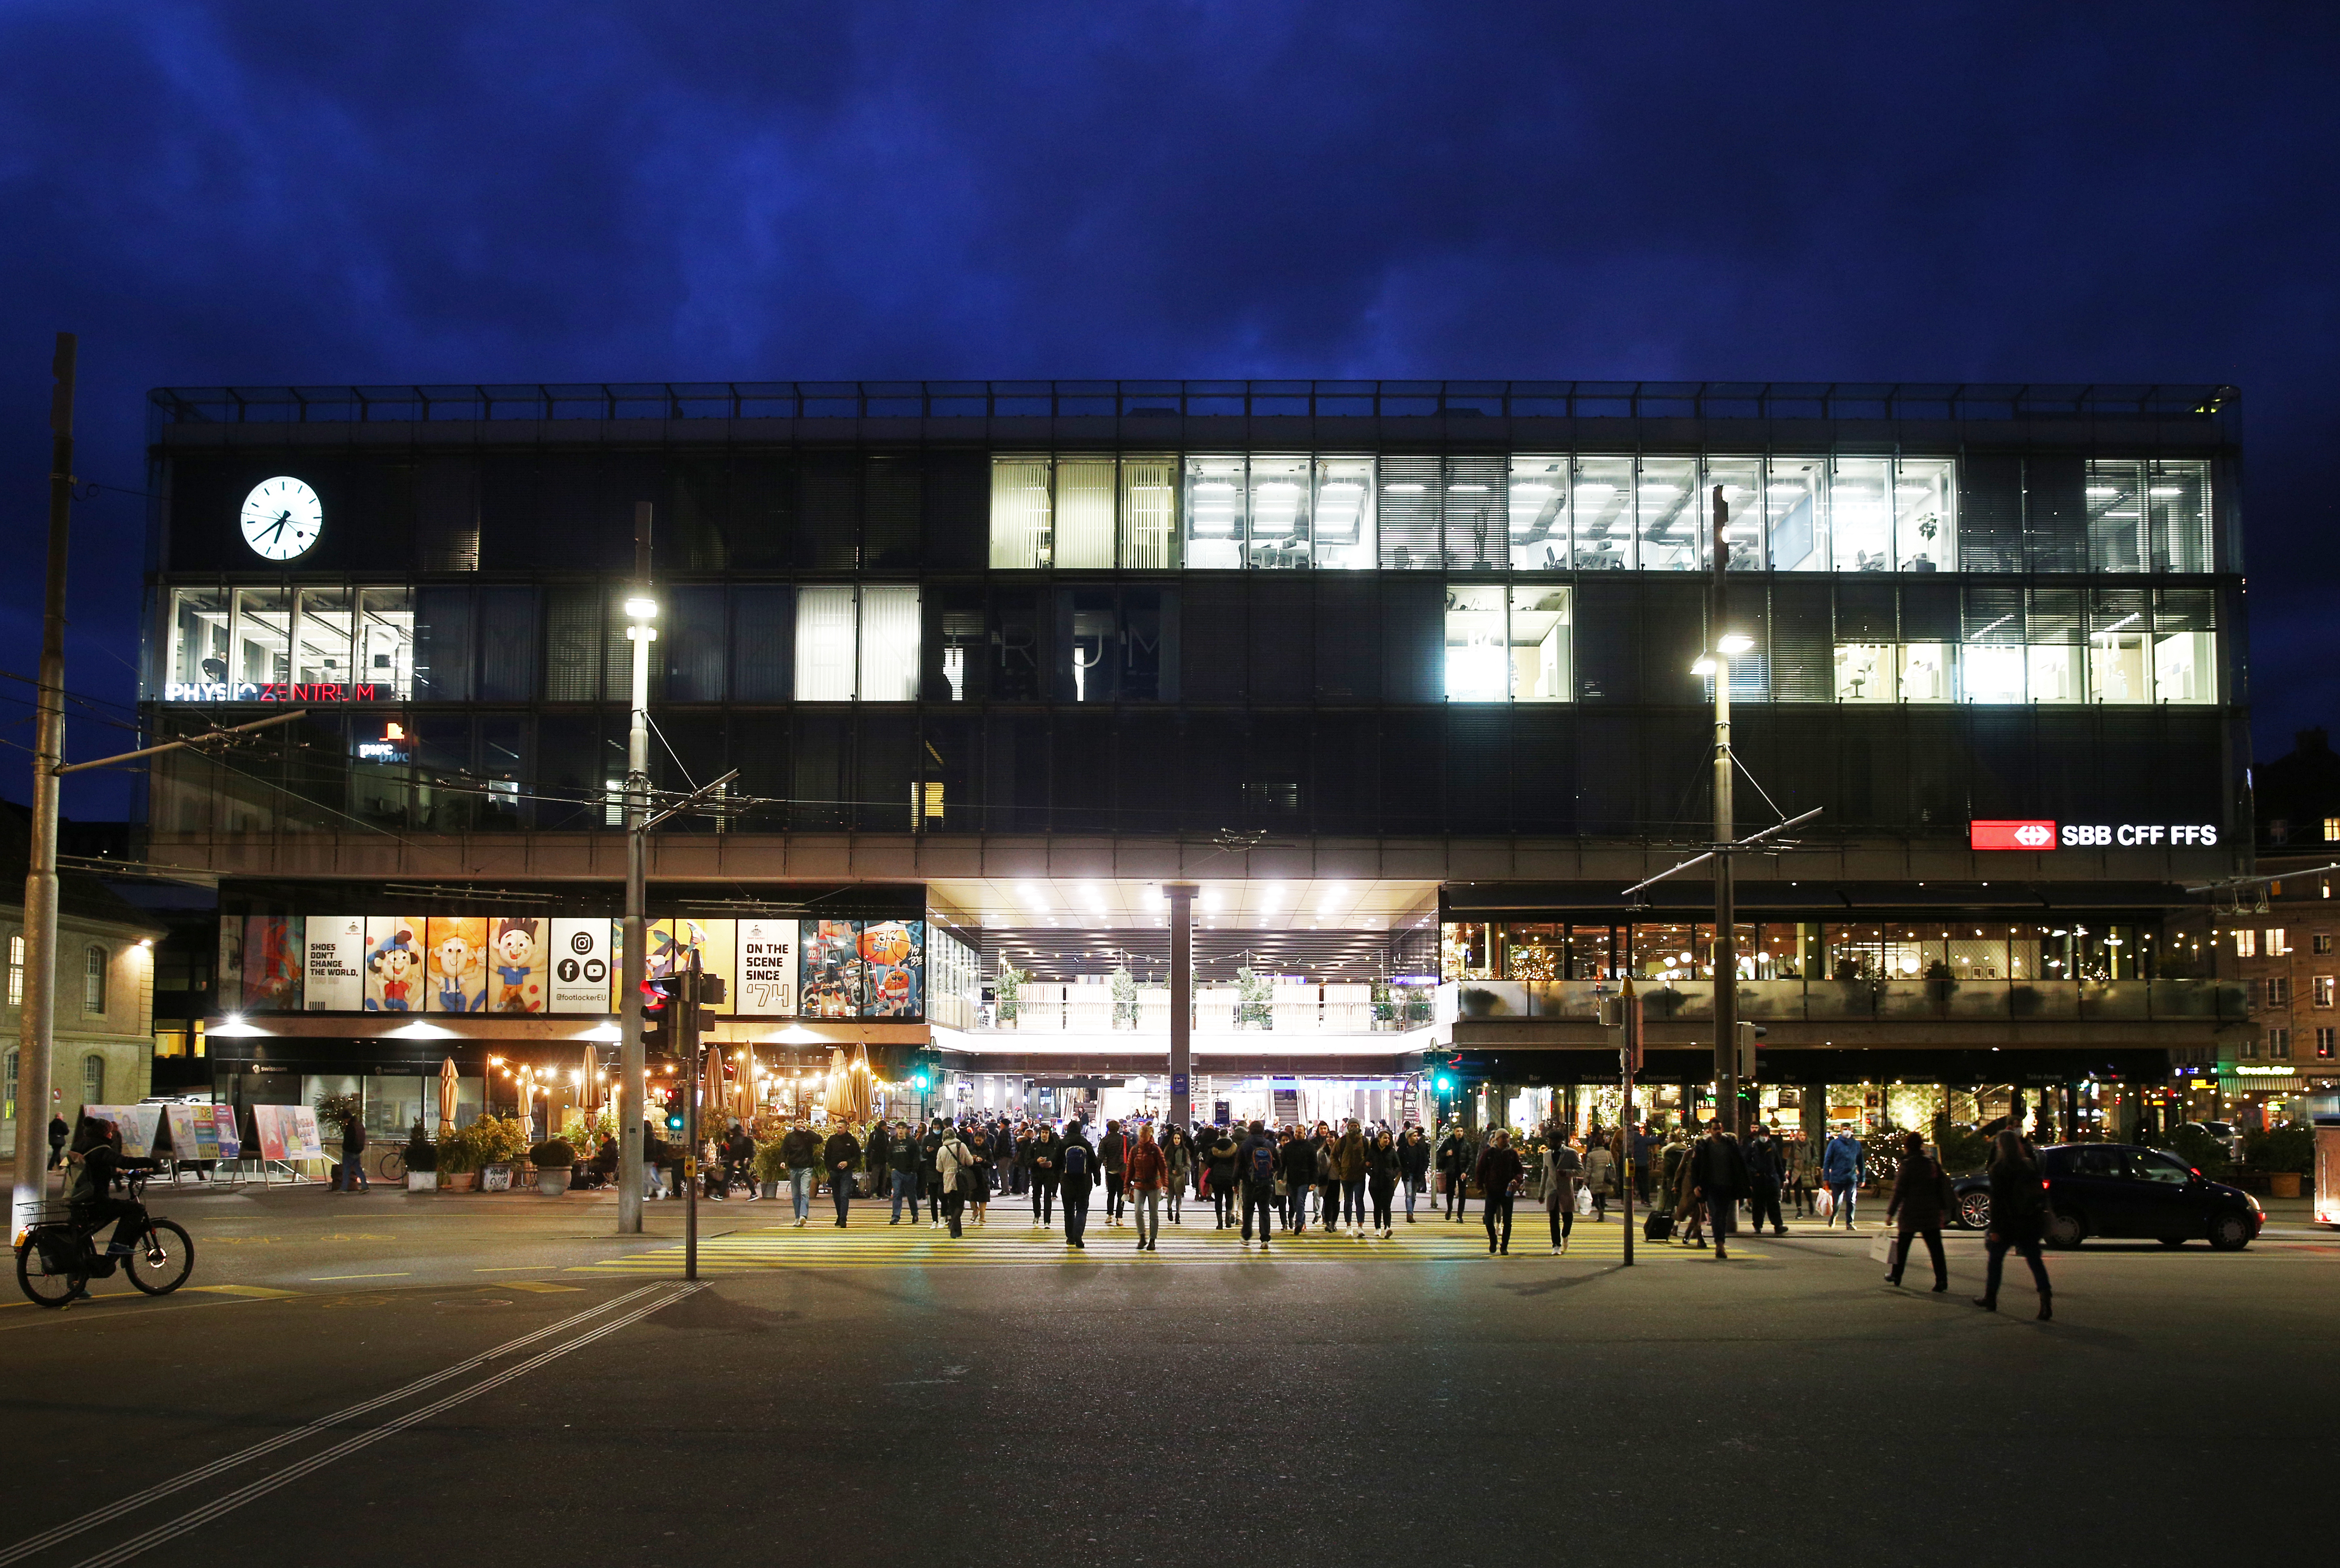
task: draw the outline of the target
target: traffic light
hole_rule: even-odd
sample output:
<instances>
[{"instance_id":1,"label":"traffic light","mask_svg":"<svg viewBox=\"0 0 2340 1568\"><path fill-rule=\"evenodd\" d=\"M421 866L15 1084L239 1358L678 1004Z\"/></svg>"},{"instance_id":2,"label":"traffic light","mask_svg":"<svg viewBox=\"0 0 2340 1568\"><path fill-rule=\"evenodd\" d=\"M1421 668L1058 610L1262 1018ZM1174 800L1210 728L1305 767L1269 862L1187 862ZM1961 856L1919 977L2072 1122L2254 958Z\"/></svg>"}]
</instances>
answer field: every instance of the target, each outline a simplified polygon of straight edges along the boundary
<instances>
[{"instance_id":1,"label":"traffic light","mask_svg":"<svg viewBox=\"0 0 2340 1568\"><path fill-rule=\"evenodd\" d=\"M939 1053L930 1050L923 1050L917 1052L913 1060L910 1080L911 1086L923 1093L941 1081L942 1071Z\"/></svg>"},{"instance_id":2,"label":"traffic light","mask_svg":"<svg viewBox=\"0 0 2340 1568\"><path fill-rule=\"evenodd\" d=\"M1758 1076L1757 1040L1768 1037L1765 1026L1740 1020L1735 1025L1737 1069L1738 1076L1742 1085L1754 1081Z\"/></svg>"},{"instance_id":3,"label":"traffic light","mask_svg":"<svg viewBox=\"0 0 2340 1568\"><path fill-rule=\"evenodd\" d=\"M1450 1076L1443 1073L1436 1079L1436 1086L1438 1093L1443 1096L1451 1095L1454 1089L1454 1080Z\"/></svg>"},{"instance_id":4,"label":"traffic light","mask_svg":"<svg viewBox=\"0 0 2340 1568\"><path fill-rule=\"evenodd\" d=\"M674 1055L677 1048L676 1017L678 1010L669 1004L670 981L665 979L645 980L641 986L641 1000L643 1039L646 1055Z\"/></svg>"}]
</instances>

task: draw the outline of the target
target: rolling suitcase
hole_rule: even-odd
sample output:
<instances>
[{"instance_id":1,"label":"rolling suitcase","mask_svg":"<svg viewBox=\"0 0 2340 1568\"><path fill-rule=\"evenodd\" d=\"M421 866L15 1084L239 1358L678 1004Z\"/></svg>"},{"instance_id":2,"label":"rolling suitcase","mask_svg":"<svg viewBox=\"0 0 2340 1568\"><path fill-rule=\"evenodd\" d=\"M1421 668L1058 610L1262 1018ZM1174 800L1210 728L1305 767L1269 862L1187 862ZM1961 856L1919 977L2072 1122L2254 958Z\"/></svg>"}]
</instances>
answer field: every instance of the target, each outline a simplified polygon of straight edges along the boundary
<instances>
[{"instance_id":1,"label":"rolling suitcase","mask_svg":"<svg viewBox=\"0 0 2340 1568\"><path fill-rule=\"evenodd\" d=\"M1643 1225L1643 1240L1653 1243L1665 1241L1671 1238L1673 1222L1670 1215L1653 1211L1648 1215Z\"/></svg>"}]
</instances>

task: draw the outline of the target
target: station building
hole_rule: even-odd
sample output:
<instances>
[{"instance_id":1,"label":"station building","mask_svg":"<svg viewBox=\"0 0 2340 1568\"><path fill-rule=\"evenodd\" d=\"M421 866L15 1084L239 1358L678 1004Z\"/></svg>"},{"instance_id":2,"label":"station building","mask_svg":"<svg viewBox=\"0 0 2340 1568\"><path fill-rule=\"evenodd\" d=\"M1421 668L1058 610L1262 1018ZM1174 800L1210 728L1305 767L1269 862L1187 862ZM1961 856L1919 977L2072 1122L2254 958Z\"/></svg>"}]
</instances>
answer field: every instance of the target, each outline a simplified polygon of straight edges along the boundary
<instances>
[{"instance_id":1,"label":"station building","mask_svg":"<svg viewBox=\"0 0 2340 1568\"><path fill-rule=\"evenodd\" d=\"M1739 1013L1764 1025L1756 1103L1781 1127L1916 1125L1987 1116L2020 1089L2071 1131L2117 1131L2177 1110L2204 1070L2240 1061L2252 1015L2200 888L2251 871L2237 399L2226 387L1064 381L222 389L156 390L143 715L158 739L302 710L239 745L158 757L145 799L148 859L219 884L218 984L200 1042L223 1097L285 1101L358 1080L385 1132L411 1119L451 1055L471 1103L584 1098L615 1055L612 919L621 908L632 628L650 627L651 782L669 797L737 772L708 808L661 826L649 844L654 965L693 949L733 982L719 1032L751 1097L801 1109L836 1062L863 1052L897 1109L925 1070L918 1106L1141 1112L1166 1104L1168 883L1196 883L1194 1099L1203 1115L1614 1116L1619 1076L1597 1011L1629 976L1648 995L1650 1109L1671 1121L1712 1103L1713 914L1702 873L1623 892L1709 843L1711 687L1691 666L1720 631L1752 641L1730 665L1740 832L1820 813L1739 870ZM1727 625L1710 625L1709 507L1728 508ZM640 504L651 516L651 580L636 572Z\"/></svg>"}]
</instances>

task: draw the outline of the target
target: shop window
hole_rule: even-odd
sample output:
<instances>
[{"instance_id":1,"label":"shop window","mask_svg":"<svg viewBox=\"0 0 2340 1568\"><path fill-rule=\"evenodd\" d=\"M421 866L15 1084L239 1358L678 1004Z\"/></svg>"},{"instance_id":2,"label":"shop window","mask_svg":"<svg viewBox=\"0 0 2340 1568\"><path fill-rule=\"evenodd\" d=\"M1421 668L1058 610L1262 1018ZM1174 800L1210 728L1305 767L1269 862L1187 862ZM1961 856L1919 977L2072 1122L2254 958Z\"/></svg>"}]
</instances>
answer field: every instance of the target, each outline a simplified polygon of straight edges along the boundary
<instances>
[{"instance_id":1,"label":"shop window","mask_svg":"<svg viewBox=\"0 0 2340 1568\"><path fill-rule=\"evenodd\" d=\"M2311 981L2311 1004L2315 1009L2328 1010L2335 1006L2335 976L2314 976Z\"/></svg>"},{"instance_id":2,"label":"shop window","mask_svg":"<svg viewBox=\"0 0 2340 1568\"><path fill-rule=\"evenodd\" d=\"M1895 644L1837 644L1835 649L1835 689L1837 700L1843 703L1891 703L1896 699L1898 653Z\"/></svg>"},{"instance_id":3,"label":"shop window","mask_svg":"<svg viewBox=\"0 0 2340 1568\"><path fill-rule=\"evenodd\" d=\"M1578 571L1631 569L1633 566L1633 459L1627 458L1588 457L1577 460L1575 479L1571 490L1575 566Z\"/></svg>"},{"instance_id":4,"label":"shop window","mask_svg":"<svg viewBox=\"0 0 2340 1568\"><path fill-rule=\"evenodd\" d=\"M1641 461L1636 485L1635 508L1639 569L1645 571L1689 571L1700 569L1705 554L1702 540L1706 522L1697 487L1697 462L1689 459L1651 458Z\"/></svg>"},{"instance_id":5,"label":"shop window","mask_svg":"<svg viewBox=\"0 0 2340 1568\"><path fill-rule=\"evenodd\" d=\"M993 459L990 513L990 564L994 568L1026 569L1046 567L1052 564L1052 517L1049 490L1049 462L1046 457L1005 456Z\"/></svg>"},{"instance_id":6,"label":"shop window","mask_svg":"<svg viewBox=\"0 0 2340 1568\"><path fill-rule=\"evenodd\" d=\"M1569 515L1571 496L1570 462L1566 457L1514 457L1512 460L1508 503L1508 526L1511 565L1517 570L1564 570L1570 562Z\"/></svg>"},{"instance_id":7,"label":"shop window","mask_svg":"<svg viewBox=\"0 0 2340 1568\"><path fill-rule=\"evenodd\" d=\"M2204 632L2157 633L2153 640L2154 687L2157 701L2166 704L2209 704L2216 700L2215 658L2213 649L2214 634Z\"/></svg>"},{"instance_id":8,"label":"shop window","mask_svg":"<svg viewBox=\"0 0 2340 1568\"><path fill-rule=\"evenodd\" d=\"M1200 456L1187 458L1185 467L1185 565L1191 569L1237 569L1244 564L1246 537L1246 461L1242 456Z\"/></svg>"}]
</instances>

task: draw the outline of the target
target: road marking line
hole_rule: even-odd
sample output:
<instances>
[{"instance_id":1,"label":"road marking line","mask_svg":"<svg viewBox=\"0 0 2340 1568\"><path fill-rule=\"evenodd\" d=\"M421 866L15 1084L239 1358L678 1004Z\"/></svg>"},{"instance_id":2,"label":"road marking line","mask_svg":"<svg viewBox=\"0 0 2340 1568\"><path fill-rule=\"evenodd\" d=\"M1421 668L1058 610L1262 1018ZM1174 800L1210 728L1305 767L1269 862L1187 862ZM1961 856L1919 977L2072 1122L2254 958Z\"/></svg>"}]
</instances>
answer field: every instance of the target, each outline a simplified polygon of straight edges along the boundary
<instances>
[{"instance_id":1,"label":"road marking line","mask_svg":"<svg viewBox=\"0 0 2340 1568\"><path fill-rule=\"evenodd\" d=\"M98 1525L114 1522L123 1513L208 1480L219 1474L391 1404L433 1387L511 1352L659 1290L659 1284L646 1285L393 1390L223 1457L0 1550L0 1565L10 1563ZM230 1291L258 1287L203 1287L188 1288Z\"/></svg>"},{"instance_id":2,"label":"road marking line","mask_svg":"<svg viewBox=\"0 0 2340 1568\"><path fill-rule=\"evenodd\" d=\"M524 1271L540 1267L535 1265L514 1265L512 1266L492 1266L473 1268L473 1272Z\"/></svg>"},{"instance_id":3,"label":"road marking line","mask_svg":"<svg viewBox=\"0 0 2340 1568\"><path fill-rule=\"evenodd\" d=\"M352 1274L329 1277L310 1277L310 1282L325 1282L411 1277L412 1271L385 1272Z\"/></svg>"},{"instance_id":4,"label":"road marking line","mask_svg":"<svg viewBox=\"0 0 2340 1568\"><path fill-rule=\"evenodd\" d=\"M190 1532L345 1456L410 1428L429 1418L490 1392L544 1365L610 1336L705 1287L701 1284L680 1285L630 1312L547 1349L489 1378L343 1441L213 1500L164 1524L154 1528L83 1561L75 1568L110 1568Z\"/></svg>"},{"instance_id":5,"label":"road marking line","mask_svg":"<svg viewBox=\"0 0 2340 1568\"><path fill-rule=\"evenodd\" d=\"M190 1291L257 1299L273 1299L293 1297L301 1294L287 1290L248 1285L210 1285L184 1287Z\"/></svg>"},{"instance_id":6,"label":"road marking line","mask_svg":"<svg viewBox=\"0 0 2340 1568\"><path fill-rule=\"evenodd\" d=\"M566 1285L540 1280L506 1282L502 1288L515 1289L528 1292L548 1294L577 1291L584 1287L572 1285Z\"/></svg>"}]
</instances>

